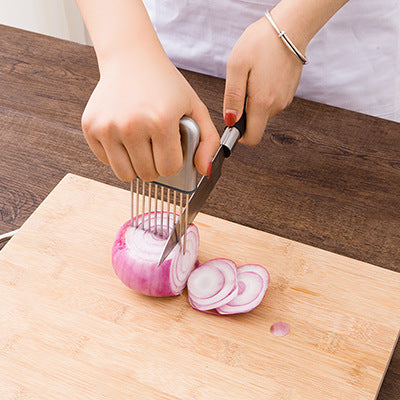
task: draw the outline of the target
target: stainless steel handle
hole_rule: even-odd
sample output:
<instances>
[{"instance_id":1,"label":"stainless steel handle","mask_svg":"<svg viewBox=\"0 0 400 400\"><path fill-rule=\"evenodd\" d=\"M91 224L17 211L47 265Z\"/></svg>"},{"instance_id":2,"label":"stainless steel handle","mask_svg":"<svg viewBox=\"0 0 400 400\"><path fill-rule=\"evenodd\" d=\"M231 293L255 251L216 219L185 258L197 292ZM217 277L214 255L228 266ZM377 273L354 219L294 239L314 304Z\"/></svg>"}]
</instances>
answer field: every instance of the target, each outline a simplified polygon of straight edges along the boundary
<instances>
[{"instance_id":1,"label":"stainless steel handle","mask_svg":"<svg viewBox=\"0 0 400 400\"><path fill-rule=\"evenodd\" d=\"M185 115L180 121L179 129L180 127L182 149L183 153L183 165L179 172L175 175L170 177L160 177L152 182L174 190L185 193L191 193L196 189L197 183L197 171L194 165L194 155L200 140L200 130L195 121Z\"/></svg>"}]
</instances>

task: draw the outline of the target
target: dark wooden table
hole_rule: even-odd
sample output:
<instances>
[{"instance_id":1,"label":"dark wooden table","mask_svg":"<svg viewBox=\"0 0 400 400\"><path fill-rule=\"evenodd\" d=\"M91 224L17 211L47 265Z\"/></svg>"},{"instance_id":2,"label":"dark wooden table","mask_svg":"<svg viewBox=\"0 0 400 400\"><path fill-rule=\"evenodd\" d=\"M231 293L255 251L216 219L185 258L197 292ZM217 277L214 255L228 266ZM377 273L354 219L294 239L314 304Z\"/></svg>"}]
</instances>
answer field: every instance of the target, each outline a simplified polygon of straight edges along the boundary
<instances>
[{"instance_id":1,"label":"dark wooden table","mask_svg":"<svg viewBox=\"0 0 400 400\"><path fill-rule=\"evenodd\" d=\"M260 145L253 147L238 145L231 159L225 163L223 176L203 209L206 213L393 270L400 271L400 124L325 105L296 98L291 106L271 121ZM108 167L101 164L89 150L80 128L80 116L99 76L94 51L89 47L0 25L0 234L18 228L46 197L66 173L70 172L128 189L128 184L118 181ZM222 109L224 81L195 73L182 71L206 104L219 131L223 129ZM398 343L379 394L378 400L400 399L400 346Z\"/></svg>"}]
</instances>

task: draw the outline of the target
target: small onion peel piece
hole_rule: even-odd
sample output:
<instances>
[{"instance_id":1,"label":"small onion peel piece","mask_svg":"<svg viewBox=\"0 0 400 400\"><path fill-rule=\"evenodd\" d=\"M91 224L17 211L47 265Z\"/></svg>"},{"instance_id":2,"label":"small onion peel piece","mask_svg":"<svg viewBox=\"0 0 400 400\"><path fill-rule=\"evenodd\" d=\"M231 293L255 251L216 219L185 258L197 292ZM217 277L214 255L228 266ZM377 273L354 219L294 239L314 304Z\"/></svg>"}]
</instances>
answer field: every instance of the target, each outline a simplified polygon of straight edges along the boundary
<instances>
[{"instance_id":1,"label":"small onion peel piece","mask_svg":"<svg viewBox=\"0 0 400 400\"><path fill-rule=\"evenodd\" d=\"M156 234L152 231L142 229L143 222L140 215L138 228L132 227L129 220L118 230L112 249L112 264L116 274L125 285L136 291L149 296L163 297L181 294L186 285L188 277L195 267L197 259L199 244L199 233L197 227L192 224L187 228L186 245L186 251L184 255L179 242L161 265L157 265L168 235L166 231L168 214L164 212L163 236ZM159 230L161 226L161 213L150 213L152 227L156 224ZM149 215L145 213L144 226L147 227ZM170 214L170 231L173 227L173 214Z\"/></svg>"},{"instance_id":2,"label":"small onion peel piece","mask_svg":"<svg viewBox=\"0 0 400 400\"><path fill-rule=\"evenodd\" d=\"M286 335L290 332L290 328L288 324L284 322L280 321L279 321L270 326L270 333L276 336L281 337Z\"/></svg>"}]
</instances>

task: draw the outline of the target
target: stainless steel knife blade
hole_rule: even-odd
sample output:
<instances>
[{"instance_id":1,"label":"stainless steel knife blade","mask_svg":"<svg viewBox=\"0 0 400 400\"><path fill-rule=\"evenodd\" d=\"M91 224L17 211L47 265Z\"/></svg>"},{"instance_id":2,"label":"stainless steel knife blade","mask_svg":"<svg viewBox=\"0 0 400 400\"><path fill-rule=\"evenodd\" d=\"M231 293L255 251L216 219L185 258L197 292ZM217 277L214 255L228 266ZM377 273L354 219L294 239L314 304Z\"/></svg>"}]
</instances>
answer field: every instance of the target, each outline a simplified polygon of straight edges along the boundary
<instances>
[{"instance_id":1,"label":"stainless steel knife blade","mask_svg":"<svg viewBox=\"0 0 400 400\"><path fill-rule=\"evenodd\" d=\"M222 145L221 145L212 162L212 167L210 177L203 176L200 181L194 193L189 197L188 218L187 222L189 226L194 220L196 216L207 199L212 190L215 186L221 174L221 170L223 162L225 159L225 151ZM163 252L158 264L159 266L166 258L179 241L182 236L183 236L184 232L179 232L180 228L180 218L178 220L169 236L168 240L164 247ZM180 213L182 218L184 216L186 208Z\"/></svg>"},{"instance_id":2,"label":"stainless steel knife blade","mask_svg":"<svg viewBox=\"0 0 400 400\"><path fill-rule=\"evenodd\" d=\"M242 115L236 124L232 127L226 127L221 138L221 144L217 152L212 161L212 167L210 177L203 176L200 181L196 189L190 197L189 201L184 210L181 210L181 215L170 234L166 243L159 261L158 266L164 261L179 241L187 227L193 222L196 216L206 201L221 175L222 166L225 158L229 157L239 138L243 135L246 128L246 113L244 109ZM188 217L184 229L180 232L180 218L184 217L186 212L186 208L188 208Z\"/></svg>"}]
</instances>

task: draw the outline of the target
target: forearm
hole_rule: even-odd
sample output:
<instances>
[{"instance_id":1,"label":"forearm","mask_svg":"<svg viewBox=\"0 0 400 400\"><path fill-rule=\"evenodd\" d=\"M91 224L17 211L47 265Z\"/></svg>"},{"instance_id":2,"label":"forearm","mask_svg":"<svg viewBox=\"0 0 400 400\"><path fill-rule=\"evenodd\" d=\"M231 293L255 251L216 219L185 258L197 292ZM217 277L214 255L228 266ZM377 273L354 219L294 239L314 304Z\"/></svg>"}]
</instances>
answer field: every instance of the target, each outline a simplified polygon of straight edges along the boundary
<instances>
[{"instance_id":1,"label":"forearm","mask_svg":"<svg viewBox=\"0 0 400 400\"><path fill-rule=\"evenodd\" d=\"M315 35L340 8L347 3L348 0L281 0L274 8L271 12L271 14L279 28L285 31L290 39L294 42L299 49L304 52L308 44Z\"/></svg>"},{"instance_id":2,"label":"forearm","mask_svg":"<svg viewBox=\"0 0 400 400\"><path fill-rule=\"evenodd\" d=\"M150 20L146 10L141 0L76 0L88 30L94 46L98 60L100 71L110 62L130 57L136 57L140 54L165 56L165 54Z\"/></svg>"}]
</instances>

